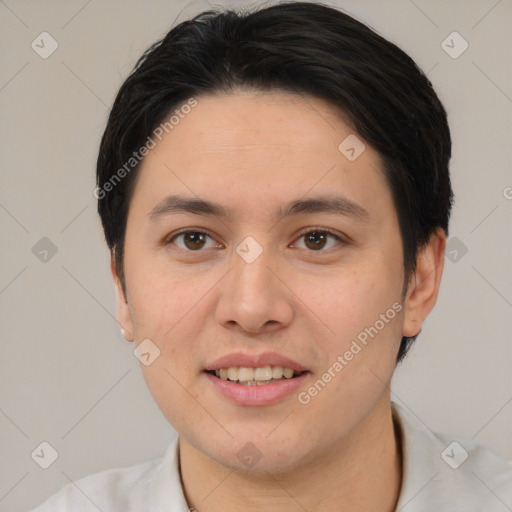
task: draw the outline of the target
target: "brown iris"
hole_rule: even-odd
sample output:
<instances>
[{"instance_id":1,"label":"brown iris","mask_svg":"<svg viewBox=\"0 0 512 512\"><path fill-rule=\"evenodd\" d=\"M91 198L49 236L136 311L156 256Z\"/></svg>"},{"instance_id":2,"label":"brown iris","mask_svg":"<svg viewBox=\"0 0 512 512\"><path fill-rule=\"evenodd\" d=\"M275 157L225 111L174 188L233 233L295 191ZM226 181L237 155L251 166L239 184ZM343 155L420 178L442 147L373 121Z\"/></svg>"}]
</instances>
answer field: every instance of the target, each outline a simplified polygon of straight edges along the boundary
<instances>
[{"instance_id":1,"label":"brown iris","mask_svg":"<svg viewBox=\"0 0 512 512\"><path fill-rule=\"evenodd\" d=\"M324 247L328 236L329 235L325 233L312 231L312 232L308 233L304 235L305 243L308 248L316 250L321 249ZM310 247L309 242L312 242Z\"/></svg>"},{"instance_id":2,"label":"brown iris","mask_svg":"<svg viewBox=\"0 0 512 512\"><path fill-rule=\"evenodd\" d=\"M206 236L209 236L204 233L198 232L190 232L186 233L183 233L184 242L188 249L201 249L206 241Z\"/></svg>"}]
</instances>

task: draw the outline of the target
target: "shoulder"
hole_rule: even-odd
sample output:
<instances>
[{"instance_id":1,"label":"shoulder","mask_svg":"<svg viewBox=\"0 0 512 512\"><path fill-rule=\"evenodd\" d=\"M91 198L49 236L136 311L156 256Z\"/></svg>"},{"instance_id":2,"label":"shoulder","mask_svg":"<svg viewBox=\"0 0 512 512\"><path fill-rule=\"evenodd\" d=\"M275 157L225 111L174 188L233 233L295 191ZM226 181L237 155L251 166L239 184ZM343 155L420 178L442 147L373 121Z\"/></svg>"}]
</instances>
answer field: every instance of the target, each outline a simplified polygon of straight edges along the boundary
<instances>
[{"instance_id":1,"label":"shoulder","mask_svg":"<svg viewBox=\"0 0 512 512\"><path fill-rule=\"evenodd\" d=\"M160 473L165 469L170 477L171 476L176 448L176 440L168 448L165 456L132 466L109 469L87 476L65 485L61 490L30 512L96 512L100 510L104 512L132 512L145 510L152 494Z\"/></svg>"},{"instance_id":2,"label":"shoulder","mask_svg":"<svg viewBox=\"0 0 512 512\"><path fill-rule=\"evenodd\" d=\"M403 465L403 480L398 509L404 512L417 512L439 507L438 511L449 506L451 511L461 511L468 512L475 511L498 512L510 510L512 506L512 462L498 455L487 448L472 441L433 432L413 421L410 415L393 403L393 412L400 425L402 437Z\"/></svg>"}]
</instances>

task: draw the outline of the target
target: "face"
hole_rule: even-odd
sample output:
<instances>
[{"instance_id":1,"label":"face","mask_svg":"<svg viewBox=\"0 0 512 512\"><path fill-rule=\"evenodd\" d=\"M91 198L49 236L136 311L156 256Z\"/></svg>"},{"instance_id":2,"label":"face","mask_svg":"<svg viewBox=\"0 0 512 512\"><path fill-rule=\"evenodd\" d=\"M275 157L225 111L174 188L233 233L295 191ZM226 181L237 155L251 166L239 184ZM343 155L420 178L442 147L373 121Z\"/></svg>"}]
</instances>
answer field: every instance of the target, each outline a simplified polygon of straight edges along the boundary
<instances>
[{"instance_id":1,"label":"face","mask_svg":"<svg viewBox=\"0 0 512 512\"><path fill-rule=\"evenodd\" d=\"M340 143L355 132L322 100L277 92L262 94L242 92L231 95L197 97L197 105L146 155L139 173L128 213L124 254L126 301L119 287L119 319L129 339L161 352L150 365L141 365L147 384L164 415L186 442L211 459L231 468L244 469L243 453L259 456L258 470L283 471L331 452L335 446L341 447L367 418L389 399L388 389L401 337L416 334L413 315L402 305L403 267L401 235L391 193L385 181L378 154L360 138L357 146L351 138L339 149ZM277 367L290 368L301 375L289 378L290 374L264 385L248 385L225 380L228 367L232 379L268 381L281 373ZM184 206L189 198L207 203Z\"/></svg>"}]
</instances>

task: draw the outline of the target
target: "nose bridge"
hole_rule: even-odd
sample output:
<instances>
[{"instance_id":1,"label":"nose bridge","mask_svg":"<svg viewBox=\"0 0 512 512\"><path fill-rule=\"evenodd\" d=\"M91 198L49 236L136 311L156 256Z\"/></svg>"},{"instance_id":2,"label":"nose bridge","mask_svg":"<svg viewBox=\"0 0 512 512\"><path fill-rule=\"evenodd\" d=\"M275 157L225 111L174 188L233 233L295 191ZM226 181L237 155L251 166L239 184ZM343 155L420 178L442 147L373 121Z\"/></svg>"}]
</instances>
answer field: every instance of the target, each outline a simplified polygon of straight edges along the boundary
<instances>
[{"instance_id":1,"label":"nose bridge","mask_svg":"<svg viewBox=\"0 0 512 512\"><path fill-rule=\"evenodd\" d=\"M271 291L271 283L272 273L269 269L272 265L273 251L266 245L260 244L253 236L248 236L237 246L233 257L234 261L233 284L244 294L254 295L254 299L258 300L258 296L262 296Z\"/></svg>"}]
</instances>

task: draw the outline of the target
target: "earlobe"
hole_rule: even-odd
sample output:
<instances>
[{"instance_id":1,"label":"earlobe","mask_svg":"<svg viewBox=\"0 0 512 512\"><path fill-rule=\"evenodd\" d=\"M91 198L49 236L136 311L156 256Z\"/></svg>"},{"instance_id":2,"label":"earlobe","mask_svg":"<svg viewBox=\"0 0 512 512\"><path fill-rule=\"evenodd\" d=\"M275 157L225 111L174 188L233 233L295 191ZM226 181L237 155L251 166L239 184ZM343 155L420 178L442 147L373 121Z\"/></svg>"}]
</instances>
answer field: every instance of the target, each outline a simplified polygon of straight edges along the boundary
<instances>
[{"instance_id":1,"label":"earlobe","mask_svg":"<svg viewBox=\"0 0 512 512\"><path fill-rule=\"evenodd\" d=\"M115 259L115 247L111 252L110 267L117 300L117 320L120 327L121 333L125 340L130 342L134 340L133 333L133 329L130 312L125 294L119 277L117 271Z\"/></svg>"},{"instance_id":2,"label":"earlobe","mask_svg":"<svg viewBox=\"0 0 512 512\"><path fill-rule=\"evenodd\" d=\"M432 235L429 241L422 249L418 255L416 269L410 279L406 295L404 301L404 320L402 334L403 336L412 337L417 335L420 331L424 321L434 306L438 296L442 274L444 266L444 254L446 242L446 234L442 228L438 228L436 232Z\"/></svg>"}]
</instances>

